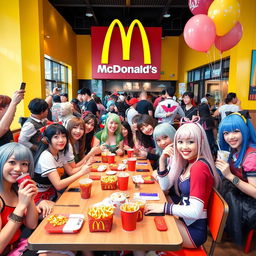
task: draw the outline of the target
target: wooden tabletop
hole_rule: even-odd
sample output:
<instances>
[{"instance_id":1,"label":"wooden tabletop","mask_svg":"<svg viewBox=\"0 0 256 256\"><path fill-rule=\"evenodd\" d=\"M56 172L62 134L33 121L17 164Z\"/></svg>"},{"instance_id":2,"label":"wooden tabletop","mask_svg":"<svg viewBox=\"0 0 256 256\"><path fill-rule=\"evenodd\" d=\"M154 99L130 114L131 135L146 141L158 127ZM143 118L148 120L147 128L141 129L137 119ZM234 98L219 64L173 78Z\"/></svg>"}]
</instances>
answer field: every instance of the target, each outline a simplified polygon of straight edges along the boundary
<instances>
[{"instance_id":1,"label":"wooden tabletop","mask_svg":"<svg viewBox=\"0 0 256 256\"><path fill-rule=\"evenodd\" d=\"M46 232L45 227L48 218L44 219L28 239L29 248L33 250L45 249L64 250L93 250L97 251L132 250L152 250L173 251L181 249L182 239L177 227L173 216L164 216L168 227L168 231L161 232L156 229L153 216L145 216L141 222L137 222L136 230L130 232L123 230L120 215L114 215L112 230L111 232L97 232L91 233L88 226L87 211L88 207L103 200L119 190L102 190L99 180L93 182L90 199L81 199L80 192L64 192L55 205L79 205L74 207L66 206L55 206L53 212L58 214L80 213L85 215L85 221L80 231L75 234L50 234ZM151 184L141 184L139 189L135 189L134 183L130 177L127 193L133 198L133 192L150 192L159 193L160 201L155 202L166 202L165 196L157 183ZM148 165L137 165L136 169L148 169L152 170L151 166L147 160L139 160L136 162L146 162ZM131 176L141 174L151 174L148 172L128 172ZM121 163L121 160L128 157L116 157L117 163ZM78 187L78 180L69 186L72 187ZM92 174L101 175L106 175L103 173L94 173Z\"/></svg>"}]
</instances>

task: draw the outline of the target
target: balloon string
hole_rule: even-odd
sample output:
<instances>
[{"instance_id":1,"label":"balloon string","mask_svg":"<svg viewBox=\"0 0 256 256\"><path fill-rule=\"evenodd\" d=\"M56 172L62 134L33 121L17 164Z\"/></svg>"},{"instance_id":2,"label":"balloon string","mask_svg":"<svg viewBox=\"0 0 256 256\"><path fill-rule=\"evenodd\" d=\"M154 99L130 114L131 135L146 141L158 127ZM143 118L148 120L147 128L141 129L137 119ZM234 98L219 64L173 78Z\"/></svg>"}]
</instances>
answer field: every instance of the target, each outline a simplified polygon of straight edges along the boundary
<instances>
[{"instance_id":1,"label":"balloon string","mask_svg":"<svg viewBox=\"0 0 256 256\"><path fill-rule=\"evenodd\" d=\"M220 81L219 86L220 96L220 100L224 99L223 98L223 94L221 89L221 85L223 85L222 78L223 78L222 73L223 72L222 65L223 55L222 57L222 53L220 50Z\"/></svg>"}]
</instances>

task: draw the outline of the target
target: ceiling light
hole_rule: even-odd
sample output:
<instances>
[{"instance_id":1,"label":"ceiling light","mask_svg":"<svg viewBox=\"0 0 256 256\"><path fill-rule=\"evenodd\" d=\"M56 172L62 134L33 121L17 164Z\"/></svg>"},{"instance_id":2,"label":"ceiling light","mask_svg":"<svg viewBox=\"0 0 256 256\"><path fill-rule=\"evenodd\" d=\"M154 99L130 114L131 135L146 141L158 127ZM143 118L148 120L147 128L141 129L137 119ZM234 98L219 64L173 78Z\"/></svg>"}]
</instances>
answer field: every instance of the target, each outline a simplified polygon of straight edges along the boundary
<instances>
[{"instance_id":1,"label":"ceiling light","mask_svg":"<svg viewBox=\"0 0 256 256\"><path fill-rule=\"evenodd\" d=\"M170 14L166 12L166 13L163 14L164 19L165 18L169 18L171 15Z\"/></svg>"},{"instance_id":2,"label":"ceiling light","mask_svg":"<svg viewBox=\"0 0 256 256\"><path fill-rule=\"evenodd\" d=\"M93 15L94 14L90 11L87 11L85 15L88 17L92 17Z\"/></svg>"}]
</instances>

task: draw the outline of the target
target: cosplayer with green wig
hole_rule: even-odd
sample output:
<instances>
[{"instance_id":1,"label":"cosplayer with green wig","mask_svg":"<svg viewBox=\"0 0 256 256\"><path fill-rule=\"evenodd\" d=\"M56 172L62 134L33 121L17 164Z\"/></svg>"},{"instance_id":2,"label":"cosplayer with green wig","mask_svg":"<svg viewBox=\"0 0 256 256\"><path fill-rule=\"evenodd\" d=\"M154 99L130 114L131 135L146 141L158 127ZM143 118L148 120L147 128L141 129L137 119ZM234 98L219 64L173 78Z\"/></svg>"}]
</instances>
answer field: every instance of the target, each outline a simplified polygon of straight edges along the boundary
<instances>
[{"instance_id":1,"label":"cosplayer with green wig","mask_svg":"<svg viewBox=\"0 0 256 256\"><path fill-rule=\"evenodd\" d=\"M103 129L95 134L94 141L94 146L104 145L110 152L117 153L118 155L122 155L123 153L123 137L121 134L121 121L118 115L113 113L109 113L107 118L106 123Z\"/></svg>"}]
</instances>

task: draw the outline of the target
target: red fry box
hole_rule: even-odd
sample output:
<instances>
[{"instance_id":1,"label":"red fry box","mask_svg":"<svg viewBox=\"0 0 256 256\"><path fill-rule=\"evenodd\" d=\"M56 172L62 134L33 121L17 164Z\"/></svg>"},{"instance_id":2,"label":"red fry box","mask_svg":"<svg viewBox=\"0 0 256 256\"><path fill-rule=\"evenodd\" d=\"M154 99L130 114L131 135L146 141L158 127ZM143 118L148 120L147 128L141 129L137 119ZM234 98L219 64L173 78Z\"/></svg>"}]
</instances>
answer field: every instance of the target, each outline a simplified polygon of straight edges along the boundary
<instances>
[{"instance_id":1,"label":"red fry box","mask_svg":"<svg viewBox=\"0 0 256 256\"><path fill-rule=\"evenodd\" d=\"M93 180L100 180L101 176L99 175L95 175L91 174L90 176L89 174L89 178Z\"/></svg>"},{"instance_id":2,"label":"red fry box","mask_svg":"<svg viewBox=\"0 0 256 256\"><path fill-rule=\"evenodd\" d=\"M144 184L153 184L155 181L154 177L151 175L142 175L143 181L144 179Z\"/></svg>"},{"instance_id":3,"label":"red fry box","mask_svg":"<svg viewBox=\"0 0 256 256\"><path fill-rule=\"evenodd\" d=\"M102 190L116 190L117 188L117 179L116 181L108 183L106 183L102 181L101 182L101 186Z\"/></svg>"},{"instance_id":4,"label":"red fry box","mask_svg":"<svg viewBox=\"0 0 256 256\"><path fill-rule=\"evenodd\" d=\"M97 164L92 164L91 168L91 172L98 172L98 169L99 165Z\"/></svg>"},{"instance_id":5,"label":"red fry box","mask_svg":"<svg viewBox=\"0 0 256 256\"><path fill-rule=\"evenodd\" d=\"M118 169L118 164L109 164L109 168L112 170L117 171Z\"/></svg>"},{"instance_id":6,"label":"red fry box","mask_svg":"<svg viewBox=\"0 0 256 256\"><path fill-rule=\"evenodd\" d=\"M89 228L90 232L110 232L112 228L113 219L113 215L112 213L109 217L102 219L96 219L88 215L88 220Z\"/></svg>"},{"instance_id":7,"label":"red fry box","mask_svg":"<svg viewBox=\"0 0 256 256\"><path fill-rule=\"evenodd\" d=\"M83 224L84 220L84 215L82 214L71 214L67 215L63 214L53 214L56 216L58 215L67 217L68 219L66 223L62 225L55 226L49 222L45 225L45 230L49 233L77 233L81 228Z\"/></svg>"},{"instance_id":8,"label":"red fry box","mask_svg":"<svg viewBox=\"0 0 256 256\"><path fill-rule=\"evenodd\" d=\"M102 190L113 190L117 189L117 177L115 176L101 176L101 186Z\"/></svg>"}]
</instances>

